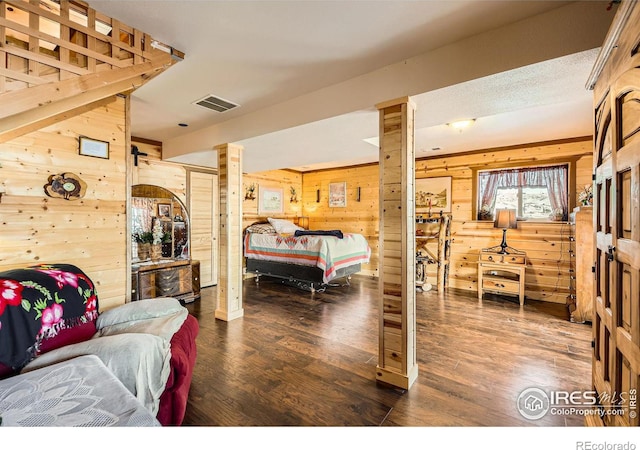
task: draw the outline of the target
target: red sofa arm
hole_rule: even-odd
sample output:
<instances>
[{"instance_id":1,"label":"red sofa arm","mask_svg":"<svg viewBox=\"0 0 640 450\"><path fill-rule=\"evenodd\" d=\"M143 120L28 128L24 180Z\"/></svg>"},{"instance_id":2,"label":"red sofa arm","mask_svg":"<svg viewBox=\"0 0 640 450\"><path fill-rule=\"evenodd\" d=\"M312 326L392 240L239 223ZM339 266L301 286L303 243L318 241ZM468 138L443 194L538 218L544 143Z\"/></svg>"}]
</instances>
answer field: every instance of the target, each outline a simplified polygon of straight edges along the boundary
<instances>
[{"instance_id":1,"label":"red sofa arm","mask_svg":"<svg viewBox=\"0 0 640 450\"><path fill-rule=\"evenodd\" d=\"M158 413L156 417L163 426L177 426L182 424L185 414L189 391L197 354L196 340L199 330L199 323L193 315L189 314L180 329L174 335L171 340L171 358L170 363L171 369L165 390L160 398Z\"/></svg>"}]
</instances>

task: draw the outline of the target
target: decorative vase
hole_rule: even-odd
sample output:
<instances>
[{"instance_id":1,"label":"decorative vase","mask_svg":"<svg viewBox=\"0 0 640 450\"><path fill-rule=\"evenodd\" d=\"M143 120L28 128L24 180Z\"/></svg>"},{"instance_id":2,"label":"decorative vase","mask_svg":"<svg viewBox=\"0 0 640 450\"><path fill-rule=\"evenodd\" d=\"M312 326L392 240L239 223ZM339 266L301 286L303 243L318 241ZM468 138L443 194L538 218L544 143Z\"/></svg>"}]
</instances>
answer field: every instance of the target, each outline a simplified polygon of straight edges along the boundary
<instances>
[{"instance_id":1,"label":"decorative vase","mask_svg":"<svg viewBox=\"0 0 640 450\"><path fill-rule=\"evenodd\" d=\"M150 255L151 248L151 244L147 243L138 243L137 245L138 259L142 261L145 260L149 259Z\"/></svg>"},{"instance_id":2,"label":"decorative vase","mask_svg":"<svg viewBox=\"0 0 640 450\"><path fill-rule=\"evenodd\" d=\"M150 257L152 261L156 261L160 259L162 255L162 245L160 244L152 244L151 247L150 253Z\"/></svg>"},{"instance_id":3,"label":"decorative vase","mask_svg":"<svg viewBox=\"0 0 640 450\"><path fill-rule=\"evenodd\" d=\"M168 243L162 243L162 257L171 257L172 249L172 243L170 242Z\"/></svg>"}]
</instances>

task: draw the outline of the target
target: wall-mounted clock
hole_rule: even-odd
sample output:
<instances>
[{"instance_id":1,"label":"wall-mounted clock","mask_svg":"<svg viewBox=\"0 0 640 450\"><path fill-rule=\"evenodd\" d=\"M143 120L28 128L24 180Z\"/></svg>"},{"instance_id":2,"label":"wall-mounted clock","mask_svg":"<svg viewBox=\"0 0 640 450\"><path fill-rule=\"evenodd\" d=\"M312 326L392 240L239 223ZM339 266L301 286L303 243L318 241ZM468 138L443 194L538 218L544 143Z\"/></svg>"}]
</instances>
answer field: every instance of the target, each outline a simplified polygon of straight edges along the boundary
<instances>
[{"instance_id":1,"label":"wall-mounted clock","mask_svg":"<svg viewBox=\"0 0 640 450\"><path fill-rule=\"evenodd\" d=\"M75 200L84 197L87 185L80 177L75 174L68 172L67 172L56 175L51 175L48 179L48 183L44 187L45 193L49 196L55 198L62 198L68 200Z\"/></svg>"}]
</instances>

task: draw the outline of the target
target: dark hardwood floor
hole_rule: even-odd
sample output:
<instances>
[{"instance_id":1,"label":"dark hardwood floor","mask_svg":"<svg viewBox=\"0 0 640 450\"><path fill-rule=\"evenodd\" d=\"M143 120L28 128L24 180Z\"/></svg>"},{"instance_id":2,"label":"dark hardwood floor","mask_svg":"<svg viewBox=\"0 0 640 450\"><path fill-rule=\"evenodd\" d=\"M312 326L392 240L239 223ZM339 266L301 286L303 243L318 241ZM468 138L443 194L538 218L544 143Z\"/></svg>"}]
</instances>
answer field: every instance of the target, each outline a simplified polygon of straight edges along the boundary
<instances>
[{"instance_id":1,"label":"dark hardwood floor","mask_svg":"<svg viewBox=\"0 0 640 450\"><path fill-rule=\"evenodd\" d=\"M522 310L514 297L491 297L479 302L475 294L458 291L417 293L417 355L419 363L419 378L407 392L375 382L375 370L378 359L378 280L354 275L349 286L333 287L322 293L310 293L263 277L259 284L252 280L244 281L244 317L227 323L214 318L216 287L204 288L200 299L187 307L199 320L198 352L184 425L215 426L583 426L583 416L547 415L536 422L523 418L516 409L516 398L525 388L538 387L546 390L589 391L591 372L591 326L568 322L565 306L527 300Z\"/></svg>"}]
</instances>

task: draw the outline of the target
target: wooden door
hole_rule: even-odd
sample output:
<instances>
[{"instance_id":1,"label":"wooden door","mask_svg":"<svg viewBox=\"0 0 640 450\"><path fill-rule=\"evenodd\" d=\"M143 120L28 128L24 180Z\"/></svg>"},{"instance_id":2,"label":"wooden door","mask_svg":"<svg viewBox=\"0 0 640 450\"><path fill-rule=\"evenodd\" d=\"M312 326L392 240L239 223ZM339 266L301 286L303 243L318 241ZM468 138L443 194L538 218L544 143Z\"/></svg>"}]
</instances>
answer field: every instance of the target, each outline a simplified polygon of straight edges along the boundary
<instances>
[{"instance_id":1,"label":"wooden door","mask_svg":"<svg viewBox=\"0 0 640 450\"><path fill-rule=\"evenodd\" d=\"M608 93L596 109L595 157L594 226L596 235L595 262L595 314L593 324L594 349L593 358L593 385L598 394L600 410L605 412L604 416L588 418L586 423L610 425L638 425L638 407L634 398L638 390L640 367L640 84L640 68L635 68L624 73L611 85ZM619 414L607 414L607 410L621 410Z\"/></svg>"},{"instance_id":2,"label":"wooden door","mask_svg":"<svg viewBox=\"0 0 640 450\"><path fill-rule=\"evenodd\" d=\"M218 231L219 217L218 206L219 202L218 189L218 175L211 172L189 171L189 211L191 231L191 258L200 262L200 287L212 286L218 283Z\"/></svg>"}]
</instances>

